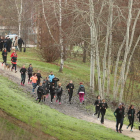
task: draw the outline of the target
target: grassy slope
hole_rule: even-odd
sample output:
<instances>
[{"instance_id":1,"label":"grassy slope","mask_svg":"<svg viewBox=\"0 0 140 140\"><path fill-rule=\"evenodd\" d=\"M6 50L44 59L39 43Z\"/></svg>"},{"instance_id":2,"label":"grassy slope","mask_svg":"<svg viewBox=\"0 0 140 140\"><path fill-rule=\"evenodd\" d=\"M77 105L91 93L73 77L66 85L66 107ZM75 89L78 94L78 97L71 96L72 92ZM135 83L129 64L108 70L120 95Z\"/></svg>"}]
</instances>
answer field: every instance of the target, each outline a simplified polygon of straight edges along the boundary
<instances>
[{"instance_id":1,"label":"grassy slope","mask_svg":"<svg viewBox=\"0 0 140 140\"><path fill-rule=\"evenodd\" d=\"M52 71L53 71L56 76L59 77L64 88L71 78L75 84L75 89L78 89L79 84L78 83L82 81L86 86L86 92L89 93L89 91L88 84L89 86L90 65L87 61L87 63L82 63L82 61L78 59L80 58L71 59L67 59L67 61L65 61L65 66L62 74L58 72L59 68L59 61L57 61L51 64L52 63L47 63L37 54L36 49L32 48L30 49L28 48L26 53L20 52L18 52L18 62L17 62L20 67L24 64L25 64L27 68L29 64L32 64L34 68L34 71L37 72L37 70L41 70L41 72L45 78L46 75L47 77L51 70ZM115 118L111 109L108 109L106 115L106 117L107 119L115 121ZM89 105L85 107L90 111L94 111L94 109L93 105ZM113 77L111 77L111 87L113 87ZM10 63L10 54L8 54L8 63ZM128 120L126 118L124 122L126 124L128 124ZM138 124L134 123L135 128L138 128ZM99 93L94 93L97 94Z\"/></svg>"},{"instance_id":2,"label":"grassy slope","mask_svg":"<svg viewBox=\"0 0 140 140\"><path fill-rule=\"evenodd\" d=\"M22 88L21 90L16 84L1 76L0 77L0 107L13 116L18 119L22 121L35 127L40 127L40 129L46 133L47 133L62 140L67 140L65 139L72 140L74 139L79 140L89 140L93 139L104 140L118 140L122 139L124 140L128 140L131 139L127 137L122 135L115 132L110 129L108 129L103 126L91 123L81 120L67 116L45 105L40 105L35 103L32 98L28 97L28 95L27 94L22 92Z\"/></svg>"},{"instance_id":3,"label":"grassy slope","mask_svg":"<svg viewBox=\"0 0 140 140\"><path fill-rule=\"evenodd\" d=\"M23 140L28 140L30 137L30 140L34 140L35 138L35 136L34 136L30 133L17 126L16 125L11 123L5 119L4 119L0 117L0 139L6 140L4 139L20 140L18 139Z\"/></svg>"}]
</instances>

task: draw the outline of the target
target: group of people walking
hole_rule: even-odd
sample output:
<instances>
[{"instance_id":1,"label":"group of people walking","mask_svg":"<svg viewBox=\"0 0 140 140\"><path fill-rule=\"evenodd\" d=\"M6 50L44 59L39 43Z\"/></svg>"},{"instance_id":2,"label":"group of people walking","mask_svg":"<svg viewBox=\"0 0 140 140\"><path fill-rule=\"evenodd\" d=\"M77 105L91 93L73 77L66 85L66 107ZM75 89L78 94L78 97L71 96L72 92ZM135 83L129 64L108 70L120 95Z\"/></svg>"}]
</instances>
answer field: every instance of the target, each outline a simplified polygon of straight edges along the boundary
<instances>
[{"instance_id":1,"label":"group of people walking","mask_svg":"<svg viewBox=\"0 0 140 140\"><path fill-rule=\"evenodd\" d=\"M49 76L48 76L41 82L42 75L41 74L39 70L36 74L33 69L32 65L31 63L27 69L26 69L24 64L20 70L21 76L21 85L23 86L25 85L26 75L27 72L28 76L28 84L32 84L32 93L35 94L35 90L37 87L37 96L36 100L39 104L41 101L41 100L45 102L46 98L48 98L50 92L51 99L51 104L56 96L56 102L58 102L61 106L61 98L63 91L63 89L61 83L59 82L59 78L58 78L51 72ZM104 99L102 99L102 101L100 96L97 96L97 99L94 104L95 106L95 112L93 115L93 116L97 115L98 121L101 113L101 124L104 124L104 116L105 116L108 105ZM122 133L122 129L123 123L125 116L125 107L123 103L120 103L117 109L115 110L114 115L116 118L116 132L118 132ZM131 105L127 113L128 114L129 124L127 127L127 130L130 126L131 128L131 130L129 131L133 132L133 127L135 115L135 112L134 105ZM82 82L80 82L80 83L77 94L79 95L79 98L80 104L84 104L84 95L86 94L85 89L85 88ZM70 105L71 103L72 97L73 95L74 85L72 80L70 80L66 87L67 91L68 91L69 99L68 98ZM12 72L14 68L16 74L17 54L16 52L15 49L11 55L11 60L12 66L11 70ZM5 62L5 65L7 65L6 60L7 62L7 51L5 47L4 50L2 52L3 59L2 66ZM140 121L140 111L136 114L139 119L139 123Z\"/></svg>"},{"instance_id":2,"label":"group of people walking","mask_svg":"<svg viewBox=\"0 0 140 140\"><path fill-rule=\"evenodd\" d=\"M99 121L100 113L101 115L101 124L104 124L104 118L106 111L106 110L108 107L107 103L106 103L104 98L102 101L100 96L97 96L97 101L96 99L94 104L95 106L95 114L94 112L93 116L98 115L97 117ZM125 108L124 103L120 103L118 107L114 112L114 116L116 117L116 132L122 133L123 129L122 131L123 122L125 117ZM127 112L129 123L127 127L127 130L130 126L131 127L130 131L133 132L132 128L133 130L133 128L135 116L139 117L138 118L140 123L140 111L135 115L135 112L134 105L130 105L130 106ZM139 125L139 129L140 131L140 127Z\"/></svg>"},{"instance_id":3,"label":"group of people walking","mask_svg":"<svg viewBox=\"0 0 140 140\"><path fill-rule=\"evenodd\" d=\"M5 38L1 36L0 39L0 51L3 51L3 49L6 49L8 53L9 52L12 50L12 46L13 48L14 46L15 50L20 50L18 51L22 52L22 45L24 45L24 43L23 39L18 37L17 35L15 38L15 40L13 40L13 37L11 40L9 36L5 37Z\"/></svg>"}]
</instances>

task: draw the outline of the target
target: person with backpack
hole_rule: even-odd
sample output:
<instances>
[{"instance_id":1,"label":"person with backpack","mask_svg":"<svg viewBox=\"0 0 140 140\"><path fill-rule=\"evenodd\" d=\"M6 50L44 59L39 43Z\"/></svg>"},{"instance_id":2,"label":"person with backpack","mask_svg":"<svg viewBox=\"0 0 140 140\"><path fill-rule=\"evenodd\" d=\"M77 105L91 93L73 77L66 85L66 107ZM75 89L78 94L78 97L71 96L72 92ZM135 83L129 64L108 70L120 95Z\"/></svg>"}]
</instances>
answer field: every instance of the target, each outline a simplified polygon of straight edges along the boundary
<instances>
[{"instance_id":1,"label":"person with backpack","mask_svg":"<svg viewBox=\"0 0 140 140\"><path fill-rule=\"evenodd\" d=\"M69 102L71 105L71 101L73 94L74 85L71 79L70 82L66 87L66 88L68 91L69 98Z\"/></svg>"},{"instance_id":2,"label":"person with backpack","mask_svg":"<svg viewBox=\"0 0 140 140\"><path fill-rule=\"evenodd\" d=\"M35 89L37 86L37 80L38 80L35 72L32 77L30 79L32 80L32 84L33 88L32 91L34 95L35 93Z\"/></svg>"},{"instance_id":3,"label":"person with backpack","mask_svg":"<svg viewBox=\"0 0 140 140\"><path fill-rule=\"evenodd\" d=\"M21 77L21 85L25 86L24 85L26 77L26 71L27 71L25 67L25 65L22 65L24 66L20 69Z\"/></svg>"},{"instance_id":4,"label":"person with backpack","mask_svg":"<svg viewBox=\"0 0 140 140\"><path fill-rule=\"evenodd\" d=\"M101 117L101 124L104 124L104 118L106 111L106 110L108 107L107 102L106 104L105 99L103 99L99 106L100 107Z\"/></svg>"},{"instance_id":5,"label":"person with backpack","mask_svg":"<svg viewBox=\"0 0 140 140\"><path fill-rule=\"evenodd\" d=\"M83 103L84 105L84 98L85 92L85 88L82 82L80 82L80 84L77 94L79 94L80 105L81 104Z\"/></svg>"},{"instance_id":6,"label":"person with backpack","mask_svg":"<svg viewBox=\"0 0 140 140\"><path fill-rule=\"evenodd\" d=\"M33 69L32 64L30 64L28 68L28 84L31 83L30 77L31 78L32 77Z\"/></svg>"},{"instance_id":7,"label":"person with backpack","mask_svg":"<svg viewBox=\"0 0 140 140\"><path fill-rule=\"evenodd\" d=\"M127 127L128 130L129 126L131 126L131 130L129 131L133 132L132 128L133 129L134 120L135 116L135 112L134 105L130 105L128 112L129 125Z\"/></svg>"},{"instance_id":8,"label":"person with backpack","mask_svg":"<svg viewBox=\"0 0 140 140\"><path fill-rule=\"evenodd\" d=\"M40 85L40 80L42 77L40 71L38 70L37 74L38 82L37 80L37 85Z\"/></svg>"},{"instance_id":9,"label":"person with backpack","mask_svg":"<svg viewBox=\"0 0 140 140\"><path fill-rule=\"evenodd\" d=\"M96 111L93 115L93 116L97 114L98 114L98 119L99 121L100 111L100 103L102 102L101 99L100 95L97 96L97 101L96 99L94 104L95 106L95 111Z\"/></svg>"},{"instance_id":10,"label":"person with backpack","mask_svg":"<svg viewBox=\"0 0 140 140\"><path fill-rule=\"evenodd\" d=\"M53 73L52 71L48 77L49 79L50 84L51 83L53 78L55 78L54 74Z\"/></svg>"},{"instance_id":11,"label":"person with backpack","mask_svg":"<svg viewBox=\"0 0 140 140\"><path fill-rule=\"evenodd\" d=\"M121 128L122 130L122 121L124 117L124 109L122 108L122 104L120 103L118 108L115 110L114 115L116 118L116 132L118 132L122 133ZM120 125L119 131L118 129L119 123Z\"/></svg>"},{"instance_id":12,"label":"person with backpack","mask_svg":"<svg viewBox=\"0 0 140 140\"><path fill-rule=\"evenodd\" d=\"M11 60L13 67L12 65L11 72L15 67L15 74L17 71L16 72L17 60L17 55L15 51L14 53Z\"/></svg>"},{"instance_id":13,"label":"person with backpack","mask_svg":"<svg viewBox=\"0 0 140 140\"><path fill-rule=\"evenodd\" d=\"M7 59L7 51L5 47L3 51L2 52L2 56L3 58L2 67L4 62L6 65Z\"/></svg>"},{"instance_id":14,"label":"person with backpack","mask_svg":"<svg viewBox=\"0 0 140 140\"><path fill-rule=\"evenodd\" d=\"M39 102L38 102L39 104L41 100L43 95L43 89L42 84L41 82L38 88L37 87L37 91L38 99L37 97L36 102L39 98Z\"/></svg>"},{"instance_id":15,"label":"person with backpack","mask_svg":"<svg viewBox=\"0 0 140 140\"><path fill-rule=\"evenodd\" d=\"M56 103L59 99L59 105L61 105L61 98L63 90L60 82L58 85L57 92L57 94Z\"/></svg>"}]
</instances>

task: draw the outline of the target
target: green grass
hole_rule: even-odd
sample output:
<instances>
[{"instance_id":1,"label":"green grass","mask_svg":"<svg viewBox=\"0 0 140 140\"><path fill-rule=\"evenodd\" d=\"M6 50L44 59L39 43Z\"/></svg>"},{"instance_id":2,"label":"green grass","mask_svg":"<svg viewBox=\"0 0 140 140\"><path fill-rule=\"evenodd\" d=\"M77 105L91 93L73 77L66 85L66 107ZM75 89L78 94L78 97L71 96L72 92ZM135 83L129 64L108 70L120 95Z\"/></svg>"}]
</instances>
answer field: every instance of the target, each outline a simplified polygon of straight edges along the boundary
<instances>
[{"instance_id":1,"label":"green grass","mask_svg":"<svg viewBox=\"0 0 140 140\"><path fill-rule=\"evenodd\" d=\"M19 140L17 139L24 140L30 140L28 139L33 140L35 139L35 136L23 129L10 122L5 119L0 117L0 139L7 139L5 138L10 139L8 138L15 140Z\"/></svg>"},{"instance_id":2,"label":"green grass","mask_svg":"<svg viewBox=\"0 0 140 140\"><path fill-rule=\"evenodd\" d=\"M90 140L94 139L103 140L121 140L119 139L125 140L129 140L130 138L117 133L110 129L108 129L103 126L95 124L81 120L65 115L45 105L40 105L34 102L32 98L31 98L19 88L16 84L4 77L0 76L0 107L5 111L16 118L34 127L37 127L37 124L40 124L40 129L46 133L58 138L58 139L65 140Z\"/></svg>"},{"instance_id":3,"label":"green grass","mask_svg":"<svg viewBox=\"0 0 140 140\"><path fill-rule=\"evenodd\" d=\"M37 72L37 70L41 70L43 77L45 77L49 75L50 71L53 71L56 77L57 76L62 84L63 88L64 87L70 82L68 81L72 79L75 85L75 91L77 91L78 87L80 82L84 82L84 84L86 88L87 95L89 95L90 91L89 88L89 84L90 78L89 80L90 74L90 64L89 62L85 63L82 62L82 58L79 57L75 58L69 58L65 61L63 73L59 73L59 66L60 62L58 61L53 62L55 63L49 63L45 62L37 52L38 51L34 48L27 48L27 52L26 53L22 52L17 52L18 54L18 60L17 64L21 67L24 63L27 68L30 65L28 64L32 64L35 72ZM115 121L115 118L113 114L113 111L109 108L106 114L106 117L107 119ZM88 110L93 112L94 110L94 106L92 105L88 105L87 104L86 109L88 108ZM113 75L111 75L111 90L113 87ZM8 63L10 63L10 54L8 54ZM128 120L126 119L124 120L125 124L128 124ZM135 128L138 128L138 124L136 122L135 124ZM95 75L97 75L97 71L95 71ZM110 95L111 98L114 98L112 97L114 96ZM98 94L98 92L93 93L96 94ZM128 81L127 82L128 84Z\"/></svg>"}]
</instances>

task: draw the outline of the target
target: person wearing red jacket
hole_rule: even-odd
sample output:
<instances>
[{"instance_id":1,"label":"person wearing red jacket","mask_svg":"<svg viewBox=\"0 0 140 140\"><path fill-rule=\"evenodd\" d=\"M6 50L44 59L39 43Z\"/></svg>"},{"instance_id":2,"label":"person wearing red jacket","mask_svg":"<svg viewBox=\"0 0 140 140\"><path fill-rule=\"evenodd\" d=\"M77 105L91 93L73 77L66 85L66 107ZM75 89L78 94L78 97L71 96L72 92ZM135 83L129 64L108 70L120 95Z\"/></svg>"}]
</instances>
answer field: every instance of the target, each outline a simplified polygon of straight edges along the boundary
<instances>
[{"instance_id":1,"label":"person wearing red jacket","mask_svg":"<svg viewBox=\"0 0 140 140\"><path fill-rule=\"evenodd\" d=\"M10 57L12 58L14 56L15 50L14 50L11 55Z\"/></svg>"},{"instance_id":2,"label":"person wearing red jacket","mask_svg":"<svg viewBox=\"0 0 140 140\"><path fill-rule=\"evenodd\" d=\"M17 56L16 52L15 52L12 57L11 60L12 65L13 65L11 69L11 72L15 67L15 74L17 71L16 70L17 60Z\"/></svg>"}]
</instances>

